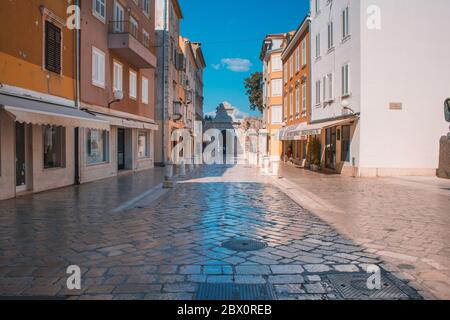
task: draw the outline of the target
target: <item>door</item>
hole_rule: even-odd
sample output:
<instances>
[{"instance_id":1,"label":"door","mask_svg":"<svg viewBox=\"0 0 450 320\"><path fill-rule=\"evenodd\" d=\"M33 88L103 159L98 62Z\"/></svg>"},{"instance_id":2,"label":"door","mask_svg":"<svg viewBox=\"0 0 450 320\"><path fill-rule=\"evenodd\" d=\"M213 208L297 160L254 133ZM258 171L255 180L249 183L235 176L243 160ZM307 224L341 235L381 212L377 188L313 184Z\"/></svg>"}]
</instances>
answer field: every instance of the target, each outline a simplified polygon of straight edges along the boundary
<instances>
[{"instance_id":1,"label":"door","mask_svg":"<svg viewBox=\"0 0 450 320\"><path fill-rule=\"evenodd\" d=\"M119 33L124 32L124 9L119 3L115 2L114 9L114 21L115 19L114 26L114 31Z\"/></svg>"},{"instance_id":2,"label":"door","mask_svg":"<svg viewBox=\"0 0 450 320\"><path fill-rule=\"evenodd\" d=\"M332 127L334 128L330 128L326 129L326 167L330 169L336 169L336 148L337 140L336 131L336 127Z\"/></svg>"},{"instance_id":3,"label":"door","mask_svg":"<svg viewBox=\"0 0 450 320\"><path fill-rule=\"evenodd\" d=\"M125 168L125 129L120 129L119 127L118 132L118 141L117 145L118 155L118 170L124 170Z\"/></svg>"},{"instance_id":4,"label":"door","mask_svg":"<svg viewBox=\"0 0 450 320\"><path fill-rule=\"evenodd\" d=\"M27 189L26 172L26 143L25 124L16 122L16 191L24 191Z\"/></svg>"}]
</instances>

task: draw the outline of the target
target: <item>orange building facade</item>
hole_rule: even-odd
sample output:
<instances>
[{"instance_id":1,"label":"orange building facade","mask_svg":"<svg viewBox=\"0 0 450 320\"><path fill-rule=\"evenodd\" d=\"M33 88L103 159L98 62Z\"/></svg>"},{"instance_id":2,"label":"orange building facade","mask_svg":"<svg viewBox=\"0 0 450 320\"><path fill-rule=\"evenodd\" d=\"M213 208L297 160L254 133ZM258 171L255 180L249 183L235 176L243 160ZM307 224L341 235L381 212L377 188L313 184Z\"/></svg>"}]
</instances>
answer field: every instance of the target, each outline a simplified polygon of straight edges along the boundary
<instances>
[{"instance_id":1,"label":"orange building facade","mask_svg":"<svg viewBox=\"0 0 450 320\"><path fill-rule=\"evenodd\" d=\"M0 32L0 199L5 199L28 193L42 191L74 184L76 179L77 161L76 130L81 127L104 130L108 129L108 124L80 109L77 81L76 36L77 32L72 26L70 18L74 11L70 11L71 2L51 0L12 0L0 2L0 19L2 26Z\"/></svg>"},{"instance_id":2,"label":"orange building facade","mask_svg":"<svg viewBox=\"0 0 450 320\"><path fill-rule=\"evenodd\" d=\"M267 153L273 160L279 160L282 155L282 146L281 142L278 138L278 133L283 125L283 110L282 83L283 75L282 60L281 56L286 45L287 34L270 34L265 37L260 55L260 59L263 63L263 96L264 112L263 116L265 125L268 133L267 149Z\"/></svg>"},{"instance_id":3,"label":"orange building facade","mask_svg":"<svg viewBox=\"0 0 450 320\"><path fill-rule=\"evenodd\" d=\"M309 123L310 119L311 92L310 81L310 51L309 18L307 17L297 30L288 34L288 42L282 53L283 75L283 123L282 128L279 132L279 138L282 142L282 154L285 161L289 160L299 165L306 165L308 150L308 137L297 134L302 127Z\"/></svg>"}]
</instances>

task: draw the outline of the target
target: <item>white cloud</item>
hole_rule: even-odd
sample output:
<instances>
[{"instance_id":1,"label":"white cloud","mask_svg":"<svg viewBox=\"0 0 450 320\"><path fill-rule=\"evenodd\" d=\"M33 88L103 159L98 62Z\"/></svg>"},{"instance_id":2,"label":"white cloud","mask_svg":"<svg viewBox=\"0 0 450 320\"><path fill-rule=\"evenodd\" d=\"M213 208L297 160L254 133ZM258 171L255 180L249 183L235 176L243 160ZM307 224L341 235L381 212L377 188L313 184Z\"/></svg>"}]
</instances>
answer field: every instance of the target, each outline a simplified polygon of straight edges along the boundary
<instances>
[{"instance_id":1,"label":"white cloud","mask_svg":"<svg viewBox=\"0 0 450 320\"><path fill-rule=\"evenodd\" d=\"M221 64L227 68L229 70L235 72L245 72L249 71L252 66L252 65L251 61L247 59L235 58L225 58L221 60Z\"/></svg>"}]
</instances>

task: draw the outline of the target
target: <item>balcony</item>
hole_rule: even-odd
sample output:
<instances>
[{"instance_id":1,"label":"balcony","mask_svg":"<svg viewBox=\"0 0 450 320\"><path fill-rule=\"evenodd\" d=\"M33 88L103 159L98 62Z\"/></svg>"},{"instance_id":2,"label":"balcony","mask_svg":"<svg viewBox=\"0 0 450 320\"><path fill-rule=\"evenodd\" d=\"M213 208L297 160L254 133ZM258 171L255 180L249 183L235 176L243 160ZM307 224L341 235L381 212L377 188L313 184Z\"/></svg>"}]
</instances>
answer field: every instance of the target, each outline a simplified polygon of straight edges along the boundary
<instances>
[{"instance_id":1,"label":"balcony","mask_svg":"<svg viewBox=\"0 0 450 320\"><path fill-rule=\"evenodd\" d=\"M130 21L110 21L109 26L109 30L108 43L109 49L128 62L138 68L143 69L156 68L157 64L157 59L150 49L150 40L149 36L144 34L140 28L136 28Z\"/></svg>"}]
</instances>

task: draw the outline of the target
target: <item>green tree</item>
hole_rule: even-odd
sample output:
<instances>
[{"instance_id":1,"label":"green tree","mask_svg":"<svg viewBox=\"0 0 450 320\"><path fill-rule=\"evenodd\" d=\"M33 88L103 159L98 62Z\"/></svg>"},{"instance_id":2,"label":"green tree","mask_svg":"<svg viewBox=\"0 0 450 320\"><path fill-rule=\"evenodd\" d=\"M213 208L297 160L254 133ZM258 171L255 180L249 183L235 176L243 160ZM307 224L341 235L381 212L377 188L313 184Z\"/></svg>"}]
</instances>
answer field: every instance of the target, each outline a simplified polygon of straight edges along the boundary
<instances>
[{"instance_id":1,"label":"green tree","mask_svg":"<svg viewBox=\"0 0 450 320\"><path fill-rule=\"evenodd\" d=\"M245 83L246 95L248 96L250 104L250 110L258 110L262 113L264 108L263 101L263 74L260 72L255 72L245 79Z\"/></svg>"}]
</instances>

